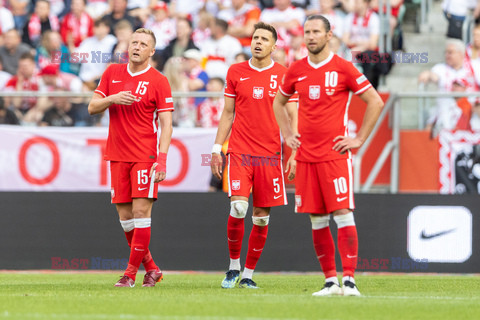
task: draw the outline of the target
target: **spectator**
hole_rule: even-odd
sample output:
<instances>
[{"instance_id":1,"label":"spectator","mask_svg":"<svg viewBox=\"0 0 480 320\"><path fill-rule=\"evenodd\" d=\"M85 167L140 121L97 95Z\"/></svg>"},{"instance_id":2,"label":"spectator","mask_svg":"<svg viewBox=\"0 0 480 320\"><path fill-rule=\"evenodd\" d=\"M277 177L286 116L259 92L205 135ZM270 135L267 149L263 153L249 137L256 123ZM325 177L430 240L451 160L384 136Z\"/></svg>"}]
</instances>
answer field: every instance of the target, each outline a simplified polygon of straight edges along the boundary
<instances>
[{"instance_id":1,"label":"spectator","mask_svg":"<svg viewBox=\"0 0 480 320\"><path fill-rule=\"evenodd\" d=\"M218 17L218 13L223 10L231 7L231 0L205 0L205 3L203 9L214 17Z\"/></svg>"},{"instance_id":2,"label":"spectator","mask_svg":"<svg viewBox=\"0 0 480 320\"><path fill-rule=\"evenodd\" d=\"M8 0L8 4L10 5L10 9L13 15L15 25L15 29L20 30L22 30L28 18L29 7L31 2L30 0ZM4 0L4 4L5 2L7 0Z\"/></svg>"},{"instance_id":3,"label":"spectator","mask_svg":"<svg viewBox=\"0 0 480 320\"><path fill-rule=\"evenodd\" d=\"M204 7L204 1L194 0L170 0L170 6L171 16L176 19L180 18L187 19L191 21L197 21L199 11Z\"/></svg>"},{"instance_id":4,"label":"spectator","mask_svg":"<svg viewBox=\"0 0 480 320\"><path fill-rule=\"evenodd\" d=\"M345 14L340 11L341 10L336 9L336 0L322 0L320 4L320 10L321 14L329 20L331 27L331 31L332 29L334 35L340 38L342 38L344 32L345 18Z\"/></svg>"},{"instance_id":5,"label":"spectator","mask_svg":"<svg viewBox=\"0 0 480 320\"><path fill-rule=\"evenodd\" d=\"M242 51L242 47L239 41L235 38L227 34L228 24L226 21L220 19L216 19L212 30L212 34L211 38L204 42L201 47L202 53L208 58L205 66L205 70L210 77L218 77L225 78L229 67L235 61L235 55Z\"/></svg>"},{"instance_id":6,"label":"spectator","mask_svg":"<svg viewBox=\"0 0 480 320\"><path fill-rule=\"evenodd\" d=\"M127 6L127 10L129 14L130 15L137 18L141 23L142 25L144 24L151 13L151 8L155 7L157 3L157 0L128 0Z\"/></svg>"},{"instance_id":7,"label":"spectator","mask_svg":"<svg viewBox=\"0 0 480 320\"><path fill-rule=\"evenodd\" d=\"M466 56L467 60L471 61L478 60L480 63L480 24L476 24L474 28L473 29L473 35L472 40L468 45L466 49Z\"/></svg>"},{"instance_id":8,"label":"spectator","mask_svg":"<svg viewBox=\"0 0 480 320\"><path fill-rule=\"evenodd\" d=\"M476 131L480 131L480 99L476 98L478 99L475 99L472 110L472 115L470 120L470 124L471 130Z\"/></svg>"},{"instance_id":9,"label":"spectator","mask_svg":"<svg viewBox=\"0 0 480 320\"><path fill-rule=\"evenodd\" d=\"M35 91L39 91L39 78L35 70L35 63L33 55L29 53L25 53L19 58L17 74L14 76L7 82L5 91L10 92ZM36 97L32 96L26 96L24 97L16 97L8 98L5 102L7 106L12 106L20 120L23 119L24 115L31 110L35 110L38 101Z\"/></svg>"},{"instance_id":10,"label":"spectator","mask_svg":"<svg viewBox=\"0 0 480 320\"><path fill-rule=\"evenodd\" d=\"M276 62L285 67L288 67L288 61L287 54L284 48L278 48L273 51L271 56L273 61Z\"/></svg>"},{"instance_id":11,"label":"spectator","mask_svg":"<svg viewBox=\"0 0 480 320\"><path fill-rule=\"evenodd\" d=\"M24 54L30 52L31 47L21 42L21 38L18 31L15 29L11 29L4 34L4 45L0 49L0 57L3 61L4 71L5 71L13 75L16 74L18 67L20 57Z\"/></svg>"},{"instance_id":12,"label":"spectator","mask_svg":"<svg viewBox=\"0 0 480 320\"><path fill-rule=\"evenodd\" d=\"M278 34L277 47L282 48L287 48L290 41L289 31L290 31L303 25L305 18L305 14L304 10L300 8L296 8L291 5L291 0L273 0L274 6L273 8L268 8L263 10L260 17L261 21L271 24L276 28Z\"/></svg>"},{"instance_id":13,"label":"spectator","mask_svg":"<svg viewBox=\"0 0 480 320\"><path fill-rule=\"evenodd\" d=\"M0 90L3 90L5 87L7 83L11 78L12 76L10 73L3 71L3 62L1 56L0 57Z\"/></svg>"},{"instance_id":14,"label":"spectator","mask_svg":"<svg viewBox=\"0 0 480 320\"><path fill-rule=\"evenodd\" d=\"M87 0L86 8L86 12L92 17L92 19L96 20L102 17L110 11L110 9L109 0Z\"/></svg>"},{"instance_id":15,"label":"spectator","mask_svg":"<svg viewBox=\"0 0 480 320\"><path fill-rule=\"evenodd\" d=\"M246 53L244 52L240 52L236 54L235 57L234 63L238 63L246 61L251 57Z\"/></svg>"},{"instance_id":16,"label":"spectator","mask_svg":"<svg viewBox=\"0 0 480 320\"><path fill-rule=\"evenodd\" d=\"M470 9L475 9L476 3L470 0L443 0L442 4L442 8L448 23L447 33L446 36L450 38L461 39L463 38L463 24Z\"/></svg>"},{"instance_id":17,"label":"spectator","mask_svg":"<svg viewBox=\"0 0 480 320\"><path fill-rule=\"evenodd\" d=\"M28 22L23 29L22 43L23 42L33 47L37 47L40 42L41 37L44 32L48 30L59 31L60 27L59 22L57 16L53 15L50 10L50 2L47 0L37 0L35 4L35 8Z\"/></svg>"},{"instance_id":18,"label":"spectator","mask_svg":"<svg viewBox=\"0 0 480 320\"><path fill-rule=\"evenodd\" d=\"M117 23L122 20L126 20L130 22L134 30L139 28L144 24L140 20L135 17L131 16L127 11L127 0L112 0L112 12L106 15L102 18L106 20L108 25L111 29L110 33L113 35L113 31Z\"/></svg>"},{"instance_id":19,"label":"spectator","mask_svg":"<svg viewBox=\"0 0 480 320\"><path fill-rule=\"evenodd\" d=\"M2 6L0 6L0 42L2 38L1 36L6 32L11 29L15 29L15 25L13 15L10 10ZM0 45L2 44L1 42Z\"/></svg>"},{"instance_id":20,"label":"spectator","mask_svg":"<svg viewBox=\"0 0 480 320\"><path fill-rule=\"evenodd\" d=\"M122 20L117 23L115 27L114 33L116 37L117 42L112 49L112 63L128 63L128 47L133 31L131 24L126 20Z\"/></svg>"},{"instance_id":21,"label":"spectator","mask_svg":"<svg viewBox=\"0 0 480 320\"><path fill-rule=\"evenodd\" d=\"M170 57L164 65L163 72L167 78L170 84L172 92L186 92L188 91L186 74L183 71L182 57ZM187 126L191 127L194 120L195 114L191 110L188 103L186 98L182 97L180 98L174 99L174 107L175 111L173 115L173 119L175 126L181 126L179 127Z\"/></svg>"},{"instance_id":22,"label":"spectator","mask_svg":"<svg viewBox=\"0 0 480 320\"><path fill-rule=\"evenodd\" d=\"M308 52L304 40L304 36L303 27L299 27L291 30L290 35L290 44L287 52L286 61L286 65L287 67L296 61L302 59L307 56Z\"/></svg>"},{"instance_id":23,"label":"spectator","mask_svg":"<svg viewBox=\"0 0 480 320\"><path fill-rule=\"evenodd\" d=\"M224 100L223 96L219 95L218 97L210 97L206 99L198 106L197 111L197 122L198 126L205 128L212 128L217 127L224 107ZM223 79L218 77L209 79L207 86L206 85L207 92L213 92L222 93L224 88L225 83Z\"/></svg>"},{"instance_id":24,"label":"spectator","mask_svg":"<svg viewBox=\"0 0 480 320\"><path fill-rule=\"evenodd\" d=\"M343 58L348 61L352 61L352 54L349 48L344 44L340 38L334 35L333 35L329 42L329 46L332 52ZM354 67L355 65L359 70L361 68L354 63Z\"/></svg>"},{"instance_id":25,"label":"spectator","mask_svg":"<svg viewBox=\"0 0 480 320\"><path fill-rule=\"evenodd\" d=\"M370 0L355 0L355 4L353 12L347 15L345 22L345 30L343 36L343 41L351 50L353 55L359 55L362 57L361 61L363 61L361 65L363 72L374 88L378 87L381 73L378 67L380 64L372 63L372 54L378 54L378 48L380 24L378 15L369 7Z\"/></svg>"},{"instance_id":26,"label":"spectator","mask_svg":"<svg viewBox=\"0 0 480 320\"><path fill-rule=\"evenodd\" d=\"M60 32L63 42L68 48L72 53L79 46L82 41L89 37L93 36L93 20L88 14L85 9L86 7L86 0L72 0L71 12L66 15L62 23Z\"/></svg>"},{"instance_id":27,"label":"spectator","mask_svg":"<svg viewBox=\"0 0 480 320\"><path fill-rule=\"evenodd\" d=\"M201 10L198 15L198 22L192 33L192 38L196 46L198 47L211 36L211 30L214 20L214 16L205 10Z\"/></svg>"},{"instance_id":28,"label":"spectator","mask_svg":"<svg viewBox=\"0 0 480 320\"><path fill-rule=\"evenodd\" d=\"M67 47L62 44L61 36L58 32L54 31L47 31L42 35L41 45L37 49L36 59L35 57L37 67L41 70L48 65L55 63L60 65L60 70L64 72L68 72L74 74L78 74L78 65L74 64L70 62L70 55Z\"/></svg>"},{"instance_id":29,"label":"spectator","mask_svg":"<svg viewBox=\"0 0 480 320\"><path fill-rule=\"evenodd\" d=\"M437 105L433 115L428 119L426 129L432 131L432 136L435 137L442 129L451 130L470 130L470 120L472 112L472 106L466 97L458 97L454 98L447 98L443 100L443 103ZM451 92L464 92L469 84L465 79L457 79L453 81Z\"/></svg>"},{"instance_id":30,"label":"spectator","mask_svg":"<svg viewBox=\"0 0 480 320\"><path fill-rule=\"evenodd\" d=\"M152 8L152 13L145 22L144 27L153 31L155 35L156 39L156 50L163 50L176 35L175 30L175 21L169 18L168 13L168 8L165 2L160 1Z\"/></svg>"},{"instance_id":31,"label":"spectator","mask_svg":"<svg viewBox=\"0 0 480 320\"><path fill-rule=\"evenodd\" d=\"M50 10L53 15L57 16L60 21L62 21L66 14L70 12L71 8L72 0L49 0L51 9Z\"/></svg>"},{"instance_id":32,"label":"spectator","mask_svg":"<svg viewBox=\"0 0 480 320\"><path fill-rule=\"evenodd\" d=\"M185 51L183 55L184 59L183 64L183 69L188 79L187 82L187 90L190 92L205 92L209 77L205 71L201 68L201 64L203 57L200 51L196 49L190 49ZM196 107L200 103L206 99L198 97L197 98L189 99L188 103Z\"/></svg>"},{"instance_id":33,"label":"spectator","mask_svg":"<svg viewBox=\"0 0 480 320\"><path fill-rule=\"evenodd\" d=\"M72 105L68 98L69 97L54 97L50 98L51 104L48 109L44 114L39 124L41 126L69 127L74 125L74 121L71 115L72 109Z\"/></svg>"},{"instance_id":34,"label":"spectator","mask_svg":"<svg viewBox=\"0 0 480 320\"><path fill-rule=\"evenodd\" d=\"M445 62L436 64L431 70L427 70L420 73L418 80L421 83L436 83L439 91L452 91L453 82L457 79L466 79L468 84L467 91L471 91L476 86L472 70L466 67L464 62L465 52L465 45L461 40L455 39L450 39L446 41Z\"/></svg>"},{"instance_id":35,"label":"spectator","mask_svg":"<svg viewBox=\"0 0 480 320\"><path fill-rule=\"evenodd\" d=\"M103 19L103 18L94 22L94 36L86 39L82 42L78 49L79 53L88 53L89 60L86 62L81 64L79 75L85 86L90 90L94 90L97 86L99 79L108 65L111 61L111 59L105 59L105 53L111 53L113 48L117 41L114 35L109 34L110 30L108 19Z\"/></svg>"},{"instance_id":36,"label":"spectator","mask_svg":"<svg viewBox=\"0 0 480 320\"><path fill-rule=\"evenodd\" d=\"M218 18L227 21L229 25L228 30L228 34L238 39L244 49L244 52L250 53L251 38L254 30L254 25L259 21L261 12L259 8L247 2L247 0L232 0L232 6L219 12Z\"/></svg>"},{"instance_id":37,"label":"spectator","mask_svg":"<svg viewBox=\"0 0 480 320\"><path fill-rule=\"evenodd\" d=\"M0 96L0 124L7 124L16 125L20 124L19 120L15 113L11 110L5 107L5 103L3 97Z\"/></svg>"},{"instance_id":38,"label":"spectator","mask_svg":"<svg viewBox=\"0 0 480 320\"><path fill-rule=\"evenodd\" d=\"M199 49L195 45L192 39L192 35L193 29L190 20L183 18L177 18L176 25L176 38L170 41L166 48L160 52L159 66L160 70L163 70L165 62L172 57L181 57L186 50L191 49Z\"/></svg>"},{"instance_id":39,"label":"spectator","mask_svg":"<svg viewBox=\"0 0 480 320\"><path fill-rule=\"evenodd\" d=\"M320 0L322 1L316 0L292 0L292 4L293 6L301 8L305 10L306 17L307 16L315 14L318 14L320 10L321 2L326 1L324 0Z\"/></svg>"}]
</instances>

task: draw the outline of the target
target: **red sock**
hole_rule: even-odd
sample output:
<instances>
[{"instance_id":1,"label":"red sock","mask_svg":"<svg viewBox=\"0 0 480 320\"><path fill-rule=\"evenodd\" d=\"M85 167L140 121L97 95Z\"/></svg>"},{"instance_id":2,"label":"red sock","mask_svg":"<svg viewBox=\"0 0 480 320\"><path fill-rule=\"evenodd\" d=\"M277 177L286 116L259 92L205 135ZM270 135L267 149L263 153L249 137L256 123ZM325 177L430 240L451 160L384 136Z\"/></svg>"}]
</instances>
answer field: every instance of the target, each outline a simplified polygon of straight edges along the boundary
<instances>
[{"instance_id":1,"label":"red sock","mask_svg":"<svg viewBox=\"0 0 480 320\"><path fill-rule=\"evenodd\" d=\"M262 253L267 238L268 230L268 225L264 226L253 225L249 238L249 242L247 254L245 267L249 269L254 269Z\"/></svg>"},{"instance_id":2,"label":"red sock","mask_svg":"<svg viewBox=\"0 0 480 320\"><path fill-rule=\"evenodd\" d=\"M329 227L313 230L312 231L313 242L316 254L326 278L332 277L336 276L335 253L335 245Z\"/></svg>"},{"instance_id":3,"label":"red sock","mask_svg":"<svg viewBox=\"0 0 480 320\"><path fill-rule=\"evenodd\" d=\"M134 231L131 245L129 262L125 274L134 280L139 267L148 250L151 234L151 226L146 228L135 228Z\"/></svg>"},{"instance_id":4,"label":"red sock","mask_svg":"<svg viewBox=\"0 0 480 320\"><path fill-rule=\"evenodd\" d=\"M349 276L353 277L357 265L358 245L358 239L356 225L343 227L338 229L337 236L338 247L340 255L342 261L343 273L343 277Z\"/></svg>"},{"instance_id":5,"label":"red sock","mask_svg":"<svg viewBox=\"0 0 480 320\"><path fill-rule=\"evenodd\" d=\"M239 259L240 257L241 250L244 233L244 219L235 218L229 215L227 226L227 230L228 244L230 256L231 259Z\"/></svg>"},{"instance_id":6,"label":"red sock","mask_svg":"<svg viewBox=\"0 0 480 320\"><path fill-rule=\"evenodd\" d=\"M146 271L158 270L159 269L157 265L155 263L151 254L149 250L147 250L147 252L144 257L142 261L142 263ZM128 232L125 232L125 234L128 244L129 247L131 247L132 238L133 238L134 229Z\"/></svg>"}]
</instances>

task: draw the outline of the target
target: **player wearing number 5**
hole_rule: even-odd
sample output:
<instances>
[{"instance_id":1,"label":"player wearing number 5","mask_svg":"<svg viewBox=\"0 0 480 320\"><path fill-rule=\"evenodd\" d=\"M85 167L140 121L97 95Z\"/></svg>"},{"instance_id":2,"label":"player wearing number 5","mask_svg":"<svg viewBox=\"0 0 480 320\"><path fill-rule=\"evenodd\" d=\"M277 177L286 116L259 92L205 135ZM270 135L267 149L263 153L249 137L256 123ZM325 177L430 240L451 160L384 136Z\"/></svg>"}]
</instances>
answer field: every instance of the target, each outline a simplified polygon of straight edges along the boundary
<instances>
[{"instance_id":1,"label":"player wearing number 5","mask_svg":"<svg viewBox=\"0 0 480 320\"><path fill-rule=\"evenodd\" d=\"M353 295L360 295L355 283L354 274L357 262L358 243L357 234L353 213L354 205L351 154L350 149L361 147L374 127L383 106L383 101L367 79L349 62L332 53L327 42L332 38L329 21L319 14L307 18L304 27L304 40L308 49L308 56L294 63L287 72L276 97L273 106L276 118L287 144L297 150L296 154L297 166L295 199L297 212L310 214L314 247L325 277L325 287L312 295L319 296L336 294ZM355 138L350 137L347 130L349 101L352 92L360 97L367 105L362 125ZM286 101L297 90L299 97L298 122L298 135L290 129L285 108ZM331 213L338 228L337 242L343 269L343 289L339 285L336 272L335 257L335 245L329 227L329 222Z\"/></svg>"},{"instance_id":2,"label":"player wearing number 5","mask_svg":"<svg viewBox=\"0 0 480 320\"><path fill-rule=\"evenodd\" d=\"M222 167L221 148L231 129L227 155L227 163L229 190L231 201L230 213L227 225L227 236L230 258L230 266L221 285L224 288L234 288L239 279L241 267L240 256L244 231L244 220L248 207L248 199L252 189L253 199L253 227L250 234L245 266L239 286L243 288L258 288L252 278L253 272L264 248L268 230L270 207L287 204L281 158L281 140L279 127L276 123L272 107L273 101L286 68L270 59L277 39L276 29L270 25L260 22L255 25L251 43L252 58L248 61L232 65L227 74L225 92L225 105L219 124L214 146L212 150L212 173L221 179ZM296 103L288 103L288 109L292 117L296 117ZM293 158L289 160L290 174L294 175L295 166ZM296 119L291 120L296 124Z\"/></svg>"},{"instance_id":3,"label":"player wearing number 5","mask_svg":"<svg viewBox=\"0 0 480 320\"><path fill-rule=\"evenodd\" d=\"M110 116L109 131L104 159L110 161L111 179L111 200L115 205L130 248L130 255L127 269L122 278L114 285L118 287L133 287L139 266L143 263L146 271L142 286L152 287L162 279L162 273L153 260L149 248L151 233L151 213L153 202L157 199L158 183L166 178L166 161L172 133L172 120L173 102L169 83L164 76L149 65L149 59L155 52L155 37L152 31L142 28L136 30L131 37L128 48L129 64L112 64L105 71L88 107L89 114L98 114L108 109Z\"/></svg>"}]
</instances>

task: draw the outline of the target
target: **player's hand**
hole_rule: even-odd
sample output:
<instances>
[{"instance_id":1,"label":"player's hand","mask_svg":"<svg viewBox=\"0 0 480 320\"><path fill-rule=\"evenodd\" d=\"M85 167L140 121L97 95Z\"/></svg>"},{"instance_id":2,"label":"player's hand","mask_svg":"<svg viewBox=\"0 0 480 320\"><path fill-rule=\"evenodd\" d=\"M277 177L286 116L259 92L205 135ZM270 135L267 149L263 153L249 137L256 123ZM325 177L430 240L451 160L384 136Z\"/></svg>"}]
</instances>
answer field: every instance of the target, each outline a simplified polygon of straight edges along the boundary
<instances>
[{"instance_id":1,"label":"player's hand","mask_svg":"<svg viewBox=\"0 0 480 320\"><path fill-rule=\"evenodd\" d=\"M299 139L300 138L300 134L296 133L298 134L293 134L290 136L285 138L285 141L288 146L293 150L297 150L300 147L301 143Z\"/></svg>"},{"instance_id":2,"label":"player's hand","mask_svg":"<svg viewBox=\"0 0 480 320\"><path fill-rule=\"evenodd\" d=\"M291 181L295 178L296 169L297 163L295 159L295 152L292 152L286 164L286 166L285 173L289 172L288 175L288 180Z\"/></svg>"},{"instance_id":3,"label":"player's hand","mask_svg":"<svg viewBox=\"0 0 480 320\"><path fill-rule=\"evenodd\" d=\"M212 153L211 164L211 168L212 174L218 178L220 181L222 178L223 164L223 160L221 154L216 153Z\"/></svg>"},{"instance_id":4,"label":"player's hand","mask_svg":"<svg viewBox=\"0 0 480 320\"><path fill-rule=\"evenodd\" d=\"M349 150L356 148L358 148L364 143L359 139L346 136L338 136L334 138L333 142L337 142L334 145L332 149L339 152L341 154L343 154Z\"/></svg>"},{"instance_id":5,"label":"player's hand","mask_svg":"<svg viewBox=\"0 0 480 320\"><path fill-rule=\"evenodd\" d=\"M136 96L132 95L130 91L122 91L114 95L110 96L113 104L124 105L129 105L134 104L132 103L136 101Z\"/></svg>"},{"instance_id":6,"label":"player's hand","mask_svg":"<svg viewBox=\"0 0 480 320\"><path fill-rule=\"evenodd\" d=\"M158 183L162 181L166 178L166 172L162 171L157 172L156 169L156 168L158 164L156 163L154 163L151 168L149 175L149 178L151 178L153 174L153 172L155 172L154 183Z\"/></svg>"}]
</instances>

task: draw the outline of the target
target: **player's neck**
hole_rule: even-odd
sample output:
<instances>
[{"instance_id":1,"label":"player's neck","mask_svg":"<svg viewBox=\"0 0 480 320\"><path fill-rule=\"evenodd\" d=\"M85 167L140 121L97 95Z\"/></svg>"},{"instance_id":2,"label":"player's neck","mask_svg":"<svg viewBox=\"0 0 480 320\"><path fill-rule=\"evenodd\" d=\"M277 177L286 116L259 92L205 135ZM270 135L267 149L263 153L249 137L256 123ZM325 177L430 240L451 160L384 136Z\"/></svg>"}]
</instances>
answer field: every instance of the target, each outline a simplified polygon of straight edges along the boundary
<instances>
[{"instance_id":1,"label":"player's neck","mask_svg":"<svg viewBox=\"0 0 480 320\"><path fill-rule=\"evenodd\" d=\"M253 57L251 59L251 64L255 67L259 69L262 69L268 66L272 63L272 60L270 56L267 56L266 58L260 59Z\"/></svg>"},{"instance_id":2,"label":"player's neck","mask_svg":"<svg viewBox=\"0 0 480 320\"><path fill-rule=\"evenodd\" d=\"M130 72L135 74L136 73L140 72L144 70L148 67L149 63L148 59L147 61L141 64L136 64L129 62L128 64L128 68Z\"/></svg>"},{"instance_id":3,"label":"player's neck","mask_svg":"<svg viewBox=\"0 0 480 320\"><path fill-rule=\"evenodd\" d=\"M320 63L328 58L330 54L331 50L326 46L322 51L317 54L314 54L310 52L308 54L309 59L312 63L316 64Z\"/></svg>"}]
</instances>

